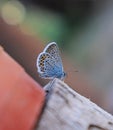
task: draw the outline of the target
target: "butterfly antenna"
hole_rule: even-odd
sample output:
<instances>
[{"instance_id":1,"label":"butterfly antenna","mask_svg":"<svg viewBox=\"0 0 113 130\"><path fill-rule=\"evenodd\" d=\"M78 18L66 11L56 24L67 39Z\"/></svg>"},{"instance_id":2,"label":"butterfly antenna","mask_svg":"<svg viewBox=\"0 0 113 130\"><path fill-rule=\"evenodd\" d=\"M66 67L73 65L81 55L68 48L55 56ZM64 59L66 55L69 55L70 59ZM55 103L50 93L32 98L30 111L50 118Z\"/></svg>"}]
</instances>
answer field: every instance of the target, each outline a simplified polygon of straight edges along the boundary
<instances>
[{"instance_id":1,"label":"butterfly antenna","mask_svg":"<svg viewBox=\"0 0 113 130\"><path fill-rule=\"evenodd\" d=\"M70 70L72 71L69 70L66 72L70 73L75 72L80 72L77 70ZM67 73L66 74L67 76Z\"/></svg>"}]
</instances>

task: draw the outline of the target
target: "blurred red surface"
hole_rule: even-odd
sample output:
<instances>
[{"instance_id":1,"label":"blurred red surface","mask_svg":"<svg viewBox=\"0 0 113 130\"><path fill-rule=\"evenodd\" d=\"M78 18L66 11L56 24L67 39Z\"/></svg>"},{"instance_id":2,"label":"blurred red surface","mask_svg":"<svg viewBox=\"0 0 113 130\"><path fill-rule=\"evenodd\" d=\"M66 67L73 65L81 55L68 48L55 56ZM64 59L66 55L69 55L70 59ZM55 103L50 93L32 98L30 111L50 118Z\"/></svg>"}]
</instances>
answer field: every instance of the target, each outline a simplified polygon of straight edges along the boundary
<instances>
[{"instance_id":1,"label":"blurred red surface","mask_svg":"<svg viewBox=\"0 0 113 130\"><path fill-rule=\"evenodd\" d=\"M35 82L24 70L20 65L11 58L8 54L4 52L2 48L0 46L0 130L32 130L35 124L39 118L44 102L45 96L45 94L43 90L40 86L40 85Z\"/></svg>"}]
</instances>

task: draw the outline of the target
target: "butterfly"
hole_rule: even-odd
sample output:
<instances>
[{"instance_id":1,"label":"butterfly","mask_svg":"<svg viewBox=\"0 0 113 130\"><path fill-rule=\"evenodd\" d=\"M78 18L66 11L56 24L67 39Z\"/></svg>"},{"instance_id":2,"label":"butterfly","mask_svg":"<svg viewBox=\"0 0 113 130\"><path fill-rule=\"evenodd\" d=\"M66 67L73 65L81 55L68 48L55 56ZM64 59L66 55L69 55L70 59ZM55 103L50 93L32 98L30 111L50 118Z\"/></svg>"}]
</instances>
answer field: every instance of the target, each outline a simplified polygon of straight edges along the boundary
<instances>
[{"instance_id":1,"label":"butterfly","mask_svg":"<svg viewBox=\"0 0 113 130\"><path fill-rule=\"evenodd\" d=\"M38 72L40 76L41 77L47 79L51 79L58 78L62 80L63 80L66 74L64 71L61 58L59 52L59 50L58 45L54 42L52 42L48 44L43 51L44 52L41 52L37 58L36 67L37 65Z\"/></svg>"}]
</instances>

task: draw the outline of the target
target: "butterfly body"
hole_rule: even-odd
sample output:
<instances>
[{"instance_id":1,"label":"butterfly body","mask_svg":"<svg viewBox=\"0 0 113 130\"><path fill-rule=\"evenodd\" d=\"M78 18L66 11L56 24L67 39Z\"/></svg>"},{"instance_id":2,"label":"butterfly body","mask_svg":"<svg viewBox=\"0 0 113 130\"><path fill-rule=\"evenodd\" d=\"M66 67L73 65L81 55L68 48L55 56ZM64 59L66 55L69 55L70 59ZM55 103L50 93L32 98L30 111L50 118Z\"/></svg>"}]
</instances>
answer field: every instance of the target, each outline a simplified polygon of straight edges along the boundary
<instances>
[{"instance_id":1,"label":"butterfly body","mask_svg":"<svg viewBox=\"0 0 113 130\"><path fill-rule=\"evenodd\" d=\"M37 59L37 66L39 75L43 78L51 79L58 78L62 80L63 78L64 80L65 74L65 73L63 69L62 62L62 61L59 54L59 50L57 44L55 42L51 42L53 43L50 43L47 45L42 53L40 53Z\"/></svg>"}]
</instances>

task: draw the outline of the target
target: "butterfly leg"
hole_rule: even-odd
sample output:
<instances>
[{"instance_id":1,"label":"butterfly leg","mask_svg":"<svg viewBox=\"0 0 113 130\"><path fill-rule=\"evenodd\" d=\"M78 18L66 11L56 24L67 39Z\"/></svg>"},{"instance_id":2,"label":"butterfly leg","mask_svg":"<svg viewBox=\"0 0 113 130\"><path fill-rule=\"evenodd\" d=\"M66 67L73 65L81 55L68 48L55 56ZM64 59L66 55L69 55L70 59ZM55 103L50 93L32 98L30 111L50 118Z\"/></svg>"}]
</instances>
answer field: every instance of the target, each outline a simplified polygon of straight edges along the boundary
<instances>
[{"instance_id":1,"label":"butterfly leg","mask_svg":"<svg viewBox=\"0 0 113 130\"><path fill-rule=\"evenodd\" d=\"M54 84L55 78L49 82L44 88L44 89L46 93L46 98L48 99L51 94L53 85Z\"/></svg>"}]
</instances>

